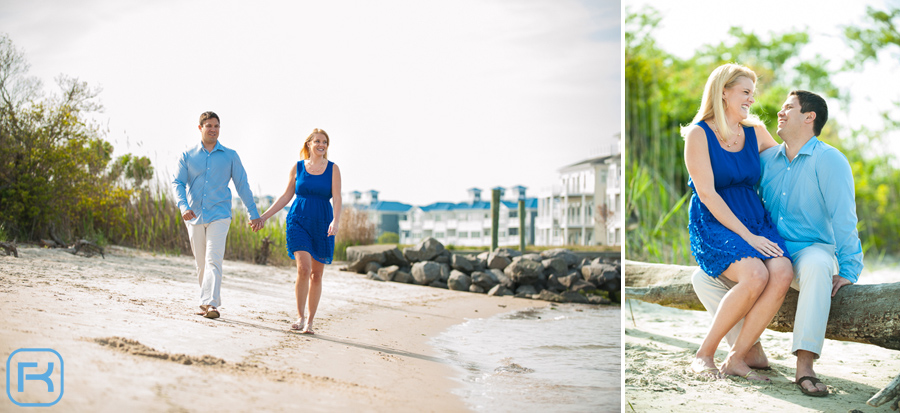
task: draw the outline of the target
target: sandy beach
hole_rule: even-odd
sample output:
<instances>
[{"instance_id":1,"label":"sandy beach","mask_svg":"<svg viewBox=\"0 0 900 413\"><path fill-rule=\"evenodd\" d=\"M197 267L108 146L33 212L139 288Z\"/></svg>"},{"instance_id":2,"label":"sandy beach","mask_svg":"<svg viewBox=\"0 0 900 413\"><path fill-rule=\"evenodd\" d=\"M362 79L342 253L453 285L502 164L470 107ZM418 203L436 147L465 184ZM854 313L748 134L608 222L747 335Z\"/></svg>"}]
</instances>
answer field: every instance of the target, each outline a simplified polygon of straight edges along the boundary
<instances>
[{"instance_id":1,"label":"sandy beach","mask_svg":"<svg viewBox=\"0 0 900 413\"><path fill-rule=\"evenodd\" d=\"M900 373L900 352L866 344L826 340L822 356L814 367L820 379L827 384L832 394L823 398L810 397L801 393L794 383L796 358L790 354L791 334L766 330L761 338L773 370L765 373L773 382L767 384L751 384L739 377L715 380L698 377L686 370L707 331L711 319L707 312L680 310L628 299L623 305L625 338L625 411L648 412L756 411L771 412L779 411L800 412L891 412L887 404L877 408L866 405L866 401ZM716 355L717 363L721 363L727 354L727 346L723 340Z\"/></svg>"},{"instance_id":2,"label":"sandy beach","mask_svg":"<svg viewBox=\"0 0 900 413\"><path fill-rule=\"evenodd\" d=\"M338 271L339 265L326 266L322 299L316 321L317 336L302 335L288 330L295 316L294 270L230 261L224 263L222 318L211 320L194 315L199 287L193 272L193 258L166 256L118 247L109 247L105 258L74 256L64 251L25 246L19 248L19 257L0 256L0 352L4 361L19 348L53 348L64 358L65 392L53 411L349 411L467 411L466 404L450 391L461 384L453 380L455 370L431 350L428 340L457 323L521 309L548 306L546 302L450 291L404 284L372 282L361 275ZM16 400L43 402L31 387ZM6 397L1 397L0 412L18 408Z\"/></svg>"}]
</instances>

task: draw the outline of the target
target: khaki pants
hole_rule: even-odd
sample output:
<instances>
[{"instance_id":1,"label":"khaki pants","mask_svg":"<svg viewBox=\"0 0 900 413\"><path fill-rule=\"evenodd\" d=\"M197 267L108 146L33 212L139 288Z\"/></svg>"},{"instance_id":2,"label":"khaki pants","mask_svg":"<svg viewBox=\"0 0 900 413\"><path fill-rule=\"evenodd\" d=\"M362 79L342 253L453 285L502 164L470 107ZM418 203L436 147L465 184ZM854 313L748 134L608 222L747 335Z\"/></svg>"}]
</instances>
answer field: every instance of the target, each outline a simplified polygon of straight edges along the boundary
<instances>
[{"instance_id":1,"label":"khaki pants","mask_svg":"<svg viewBox=\"0 0 900 413\"><path fill-rule=\"evenodd\" d=\"M832 278L838 271L838 265L834 252L834 247L827 244L814 244L792 255L794 276L791 287L800 292L794 323L792 353L796 354L796 350L805 350L816 354L817 359L822 351L831 302ZM709 313L714 316L723 297L735 283L724 277L712 278L699 268L692 276L692 283L696 294ZM742 319L725 335L729 346L733 345L737 338L743 323Z\"/></svg>"},{"instance_id":2,"label":"khaki pants","mask_svg":"<svg viewBox=\"0 0 900 413\"><path fill-rule=\"evenodd\" d=\"M230 226L231 218L214 221L210 223L197 225L186 223L193 253L195 259L197 276L201 288L200 293L200 306L210 306L217 307L221 305L220 289L222 280L222 270L227 234Z\"/></svg>"}]
</instances>

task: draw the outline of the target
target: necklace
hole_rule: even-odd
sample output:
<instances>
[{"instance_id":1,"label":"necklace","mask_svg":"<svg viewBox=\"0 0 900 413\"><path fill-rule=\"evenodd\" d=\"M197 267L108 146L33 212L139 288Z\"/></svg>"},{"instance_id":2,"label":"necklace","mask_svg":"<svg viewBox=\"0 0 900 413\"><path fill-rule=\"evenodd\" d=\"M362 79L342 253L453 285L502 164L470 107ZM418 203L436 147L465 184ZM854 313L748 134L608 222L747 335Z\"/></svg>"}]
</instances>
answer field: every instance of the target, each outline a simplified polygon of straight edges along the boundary
<instances>
[{"instance_id":1,"label":"necklace","mask_svg":"<svg viewBox=\"0 0 900 413\"><path fill-rule=\"evenodd\" d=\"M312 159L308 159L306 164L307 166L307 170L311 173L315 174L321 172L320 169L324 170L324 168L321 168L322 164L313 164L311 160Z\"/></svg>"},{"instance_id":2,"label":"necklace","mask_svg":"<svg viewBox=\"0 0 900 413\"><path fill-rule=\"evenodd\" d=\"M742 135L742 131L738 131L736 134L736 138L735 138L734 142L730 143L730 144L725 140L721 137L721 135L718 130L717 126L714 122L713 127L716 135L719 140L728 148L736 144L739 139Z\"/></svg>"}]
</instances>

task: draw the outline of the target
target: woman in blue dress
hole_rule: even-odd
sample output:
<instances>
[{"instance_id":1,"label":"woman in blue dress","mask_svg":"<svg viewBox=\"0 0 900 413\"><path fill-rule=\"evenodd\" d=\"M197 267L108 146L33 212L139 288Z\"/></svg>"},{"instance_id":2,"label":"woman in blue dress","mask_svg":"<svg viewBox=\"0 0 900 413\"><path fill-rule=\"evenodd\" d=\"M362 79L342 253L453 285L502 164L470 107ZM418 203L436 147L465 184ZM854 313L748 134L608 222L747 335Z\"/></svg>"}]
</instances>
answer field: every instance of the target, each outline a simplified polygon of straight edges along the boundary
<instances>
[{"instance_id":1,"label":"woman in blue dress","mask_svg":"<svg viewBox=\"0 0 900 413\"><path fill-rule=\"evenodd\" d=\"M300 153L300 160L290 169L288 186L285 191L261 217L262 221L255 229L261 227L264 222L283 208L296 195L286 220L287 253L297 263L297 277L295 285L298 319L290 328L314 335L313 324L322 291L322 278L325 265L332 262L335 236L338 232L341 213L341 177L339 167L327 159L327 150L331 139L324 130L314 129L306 139Z\"/></svg>"},{"instance_id":2,"label":"woman in blue dress","mask_svg":"<svg viewBox=\"0 0 900 413\"><path fill-rule=\"evenodd\" d=\"M689 228L692 254L707 275L716 278L724 277L723 283L733 286L720 303L708 333L697 352L690 368L698 374L717 377L721 374L738 376L755 381L769 381L766 377L758 374L747 364L748 354L781 305L792 280L793 272L784 241L778 233L754 188L759 181L761 170L759 152L777 144L763 124L748 112L754 101L756 74L748 68L735 64L725 64L714 70L707 81L699 110L692 123L681 130L685 140L685 163L690 176L689 185L694 191L691 199ZM743 326L720 370L715 366L714 354L723 337L743 318Z\"/></svg>"}]
</instances>

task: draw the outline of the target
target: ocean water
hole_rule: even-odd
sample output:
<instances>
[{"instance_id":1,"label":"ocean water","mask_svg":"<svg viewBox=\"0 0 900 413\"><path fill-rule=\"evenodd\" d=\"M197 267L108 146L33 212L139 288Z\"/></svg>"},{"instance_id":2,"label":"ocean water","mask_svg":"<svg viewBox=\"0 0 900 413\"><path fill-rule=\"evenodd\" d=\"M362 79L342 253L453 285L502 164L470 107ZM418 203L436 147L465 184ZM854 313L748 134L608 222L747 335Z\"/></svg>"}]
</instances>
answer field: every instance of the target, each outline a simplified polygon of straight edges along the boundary
<instances>
[{"instance_id":1,"label":"ocean water","mask_svg":"<svg viewBox=\"0 0 900 413\"><path fill-rule=\"evenodd\" d=\"M621 410L621 308L614 307L562 304L550 308L519 311L482 319L473 319L449 329L433 339L431 343L454 365L458 367L461 387L454 391L475 412L616 412Z\"/></svg>"}]
</instances>

